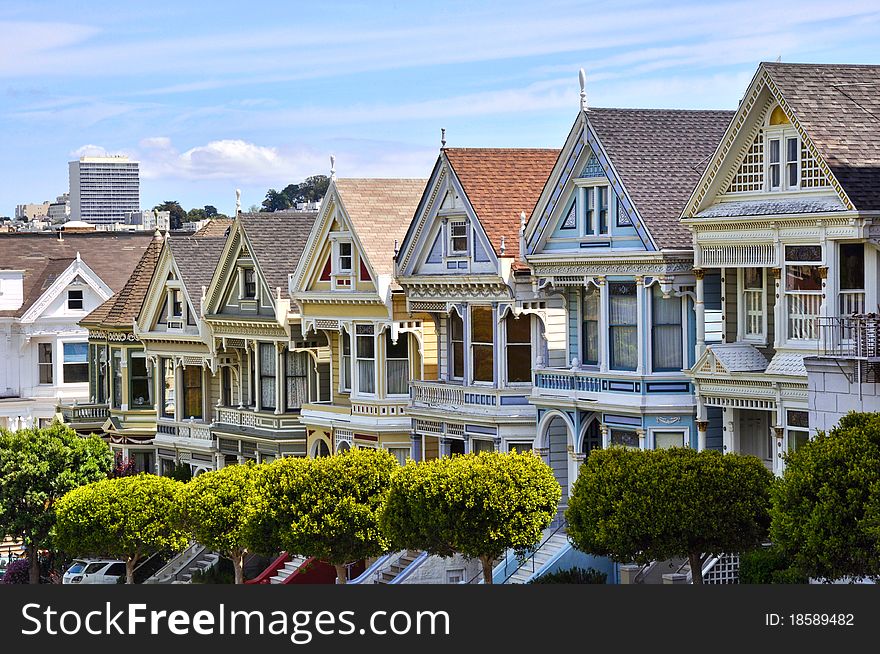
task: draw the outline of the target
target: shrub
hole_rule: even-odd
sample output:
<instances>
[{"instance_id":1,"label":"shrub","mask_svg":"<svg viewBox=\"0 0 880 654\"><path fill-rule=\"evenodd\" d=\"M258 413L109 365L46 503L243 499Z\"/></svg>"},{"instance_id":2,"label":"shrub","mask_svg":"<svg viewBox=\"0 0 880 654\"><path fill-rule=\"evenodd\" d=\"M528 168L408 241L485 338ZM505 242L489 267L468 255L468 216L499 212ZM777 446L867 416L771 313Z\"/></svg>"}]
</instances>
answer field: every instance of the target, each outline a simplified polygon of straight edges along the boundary
<instances>
[{"instance_id":1,"label":"shrub","mask_svg":"<svg viewBox=\"0 0 880 654\"><path fill-rule=\"evenodd\" d=\"M607 574L592 568L588 568L572 567L574 568L560 570L542 575L530 581L531 584L606 584L607 580Z\"/></svg>"},{"instance_id":2,"label":"shrub","mask_svg":"<svg viewBox=\"0 0 880 654\"><path fill-rule=\"evenodd\" d=\"M741 584L803 584L808 583L809 579L804 573L794 567L793 563L779 548L768 547L740 554L740 564L739 579Z\"/></svg>"},{"instance_id":3,"label":"shrub","mask_svg":"<svg viewBox=\"0 0 880 654\"><path fill-rule=\"evenodd\" d=\"M0 583L7 584L29 584L29 561L23 557L12 562L8 565Z\"/></svg>"}]
</instances>

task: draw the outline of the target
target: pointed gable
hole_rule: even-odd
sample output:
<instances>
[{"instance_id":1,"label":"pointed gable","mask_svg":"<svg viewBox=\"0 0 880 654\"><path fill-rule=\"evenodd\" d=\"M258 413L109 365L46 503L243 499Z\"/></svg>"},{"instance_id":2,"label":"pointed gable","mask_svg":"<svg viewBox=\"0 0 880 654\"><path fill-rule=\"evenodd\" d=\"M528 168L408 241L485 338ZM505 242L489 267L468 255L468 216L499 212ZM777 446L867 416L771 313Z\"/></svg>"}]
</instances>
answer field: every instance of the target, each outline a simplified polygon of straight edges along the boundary
<instances>
[{"instance_id":1,"label":"pointed gable","mask_svg":"<svg viewBox=\"0 0 880 654\"><path fill-rule=\"evenodd\" d=\"M525 211L526 216L530 216L561 151L557 149L479 148L446 148L444 152L496 255L519 259L519 246L520 214ZM502 237L505 244L505 251L501 252Z\"/></svg>"},{"instance_id":2,"label":"pointed gable","mask_svg":"<svg viewBox=\"0 0 880 654\"><path fill-rule=\"evenodd\" d=\"M260 272L274 297L275 289L280 287L284 296L288 295L288 275L296 269L318 212L288 211L245 213L239 216L241 226L252 249L251 254L257 264Z\"/></svg>"},{"instance_id":3,"label":"pointed gable","mask_svg":"<svg viewBox=\"0 0 880 654\"><path fill-rule=\"evenodd\" d=\"M209 286L226 241L226 237L198 236L191 237L170 237L167 243L178 271L186 293L192 304L192 309L200 316L202 309L202 289Z\"/></svg>"}]
</instances>

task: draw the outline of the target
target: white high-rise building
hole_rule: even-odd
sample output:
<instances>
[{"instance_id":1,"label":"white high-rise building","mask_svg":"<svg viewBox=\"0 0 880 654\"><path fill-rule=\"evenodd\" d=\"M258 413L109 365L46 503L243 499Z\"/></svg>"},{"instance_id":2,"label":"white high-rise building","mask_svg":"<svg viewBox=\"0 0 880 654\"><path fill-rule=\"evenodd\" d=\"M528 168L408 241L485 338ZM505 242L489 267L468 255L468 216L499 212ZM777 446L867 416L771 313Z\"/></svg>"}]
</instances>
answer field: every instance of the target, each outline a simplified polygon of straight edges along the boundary
<instances>
[{"instance_id":1,"label":"white high-rise building","mask_svg":"<svg viewBox=\"0 0 880 654\"><path fill-rule=\"evenodd\" d=\"M78 220L95 224L107 224L117 222L125 222L125 213L139 210L139 164L124 155L105 157L82 157L76 161L69 162L71 220Z\"/></svg>"}]
</instances>

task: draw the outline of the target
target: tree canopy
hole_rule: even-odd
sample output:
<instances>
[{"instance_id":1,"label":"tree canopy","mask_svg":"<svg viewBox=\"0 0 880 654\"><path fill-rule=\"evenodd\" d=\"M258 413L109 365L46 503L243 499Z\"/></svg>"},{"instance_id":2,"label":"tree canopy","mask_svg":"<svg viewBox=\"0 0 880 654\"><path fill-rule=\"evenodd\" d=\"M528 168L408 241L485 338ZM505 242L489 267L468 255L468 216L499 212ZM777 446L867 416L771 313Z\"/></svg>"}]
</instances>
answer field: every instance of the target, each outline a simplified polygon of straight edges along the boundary
<instances>
[{"instance_id":1,"label":"tree canopy","mask_svg":"<svg viewBox=\"0 0 880 654\"><path fill-rule=\"evenodd\" d=\"M108 445L97 436L82 438L74 430L57 423L45 428L25 429L12 432L0 428L0 537L9 536L22 539L28 550L31 583L39 583L40 574L37 550L49 547L51 543L51 530L55 526L57 501L67 492L77 487L106 477L112 467L113 459Z\"/></svg>"},{"instance_id":2,"label":"tree canopy","mask_svg":"<svg viewBox=\"0 0 880 654\"><path fill-rule=\"evenodd\" d=\"M701 554L747 551L756 547L766 538L769 521L769 491L774 477L756 457L680 448L661 450L638 450L613 447L592 452L582 468L573 489L566 515L569 537L578 548L591 554L610 557L616 561L645 563L677 557L689 558L694 584L702 583Z\"/></svg>"},{"instance_id":3,"label":"tree canopy","mask_svg":"<svg viewBox=\"0 0 880 654\"><path fill-rule=\"evenodd\" d=\"M233 465L197 476L180 488L179 511L185 528L194 540L232 560L235 573L235 584L243 583L243 559L247 551L245 532L249 515L248 511L255 485L256 467L251 465Z\"/></svg>"},{"instance_id":4,"label":"tree canopy","mask_svg":"<svg viewBox=\"0 0 880 654\"><path fill-rule=\"evenodd\" d=\"M269 189L262 203L261 211L277 211L289 209L298 203L319 201L325 195L329 185L329 177L322 175L315 175L307 178L300 184L290 184L280 191Z\"/></svg>"},{"instance_id":5,"label":"tree canopy","mask_svg":"<svg viewBox=\"0 0 880 654\"><path fill-rule=\"evenodd\" d=\"M530 453L487 452L421 462L410 461L394 474L380 524L394 548L423 550L446 558L456 553L481 559L485 583L492 583L492 564L510 548L524 550L538 543L544 530L556 515L561 489L548 465Z\"/></svg>"},{"instance_id":6,"label":"tree canopy","mask_svg":"<svg viewBox=\"0 0 880 654\"><path fill-rule=\"evenodd\" d=\"M250 509L251 519L247 528L249 549L266 554L284 550L290 553L317 558L335 566L339 583L346 583L346 563L378 555L385 551L387 543L378 526L378 514L385 500L392 473L398 465L396 459L385 450L355 449L344 453L315 459L295 458L281 458L260 469L256 477L256 489Z\"/></svg>"},{"instance_id":7,"label":"tree canopy","mask_svg":"<svg viewBox=\"0 0 880 654\"><path fill-rule=\"evenodd\" d=\"M850 413L842 418L838 426L829 432L821 432L787 456L784 474L772 494L772 509L771 538L775 546L793 561L798 569L812 577L827 580L864 577L880 580L880 413Z\"/></svg>"},{"instance_id":8,"label":"tree canopy","mask_svg":"<svg viewBox=\"0 0 880 654\"><path fill-rule=\"evenodd\" d=\"M177 200L167 200L162 203L153 207L153 211L168 211L170 215L170 228L173 230L177 230L181 228L182 224L187 218L187 213Z\"/></svg>"},{"instance_id":9,"label":"tree canopy","mask_svg":"<svg viewBox=\"0 0 880 654\"><path fill-rule=\"evenodd\" d=\"M181 483L168 478L147 474L102 480L74 489L58 500L56 532L58 543L62 549L76 556L107 556L126 560L126 583L134 583L134 569L142 558L163 550L181 550L187 546L188 539L177 518L180 513L177 505Z\"/></svg>"}]
</instances>

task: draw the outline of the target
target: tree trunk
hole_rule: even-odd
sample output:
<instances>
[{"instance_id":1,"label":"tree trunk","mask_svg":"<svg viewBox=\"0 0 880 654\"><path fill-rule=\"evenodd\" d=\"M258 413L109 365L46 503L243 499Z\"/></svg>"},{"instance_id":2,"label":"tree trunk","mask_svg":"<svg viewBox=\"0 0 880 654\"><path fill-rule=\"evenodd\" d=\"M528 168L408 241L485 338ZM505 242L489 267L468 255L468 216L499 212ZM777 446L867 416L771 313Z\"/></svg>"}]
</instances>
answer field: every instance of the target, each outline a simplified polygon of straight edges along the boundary
<instances>
[{"instance_id":1,"label":"tree trunk","mask_svg":"<svg viewBox=\"0 0 880 654\"><path fill-rule=\"evenodd\" d=\"M136 555L127 557L126 562L126 584L135 584L134 573L135 567L139 557Z\"/></svg>"},{"instance_id":2,"label":"tree trunk","mask_svg":"<svg viewBox=\"0 0 880 654\"><path fill-rule=\"evenodd\" d=\"M27 547L27 554L29 562L29 584L40 584L40 565L37 553L37 549L35 543L29 543Z\"/></svg>"},{"instance_id":3,"label":"tree trunk","mask_svg":"<svg viewBox=\"0 0 880 654\"><path fill-rule=\"evenodd\" d=\"M493 584L493 570L492 561L489 557L484 555L479 557L482 565L483 576L485 584Z\"/></svg>"},{"instance_id":4,"label":"tree trunk","mask_svg":"<svg viewBox=\"0 0 880 654\"><path fill-rule=\"evenodd\" d=\"M701 554L697 552L692 552L688 555L692 576L692 583L695 585L703 585L702 568L702 563Z\"/></svg>"},{"instance_id":5,"label":"tree trunk","mask_svg":"<svg viewBox=\"0 0 880 654\"><path fill-rule=\"evenodd\" d=\"M340 565L336 564L338 565L334 565L337 575L337 584L347 584L347 569L345 565Z\"/></svg>"},{"instance_id":6,"label":"tree trunk","mask_svg":"<svg viewBox=\"0 0 880 654\"><path fill-rule=\"evenodd\" d=\"M235 579L235 584L244 584L243 569L243 561L245 550L237 550L232 552L230 557L233 563Z\"/></svg>"}]
</instances>

